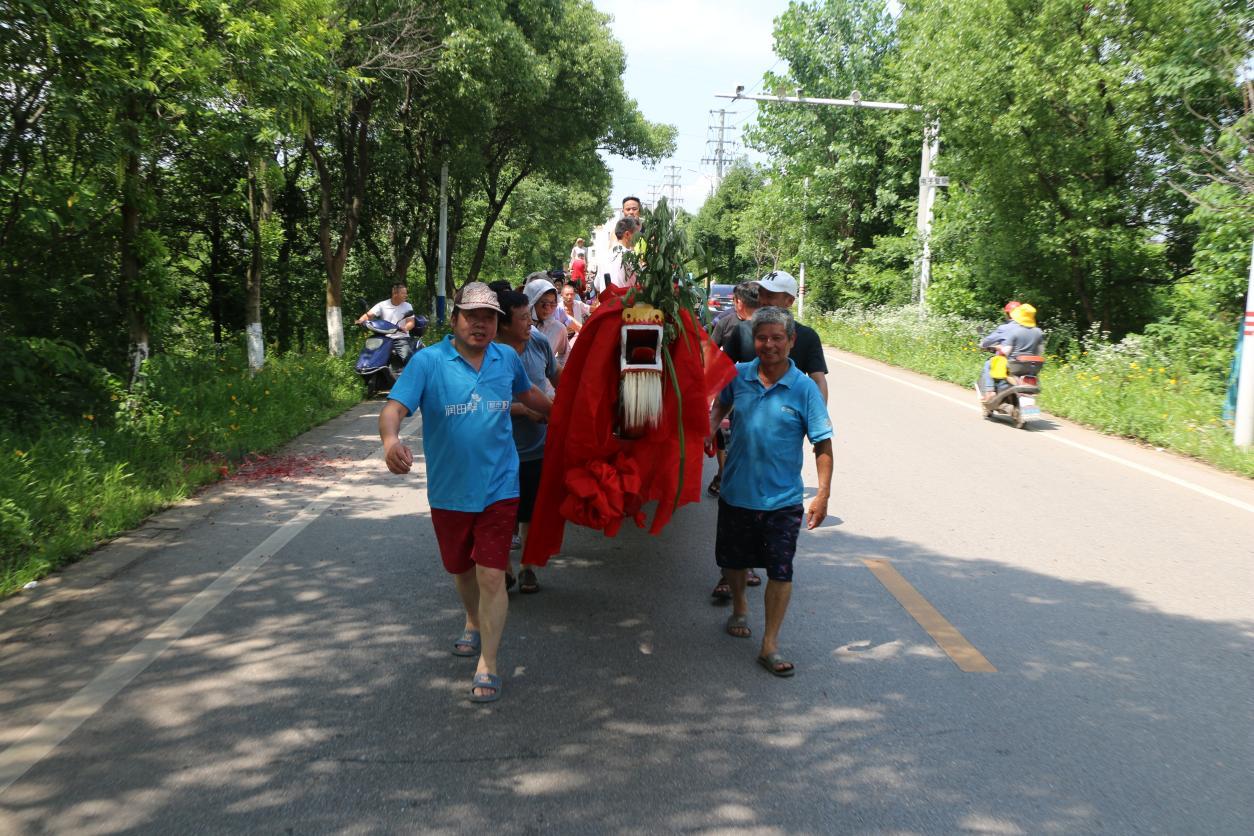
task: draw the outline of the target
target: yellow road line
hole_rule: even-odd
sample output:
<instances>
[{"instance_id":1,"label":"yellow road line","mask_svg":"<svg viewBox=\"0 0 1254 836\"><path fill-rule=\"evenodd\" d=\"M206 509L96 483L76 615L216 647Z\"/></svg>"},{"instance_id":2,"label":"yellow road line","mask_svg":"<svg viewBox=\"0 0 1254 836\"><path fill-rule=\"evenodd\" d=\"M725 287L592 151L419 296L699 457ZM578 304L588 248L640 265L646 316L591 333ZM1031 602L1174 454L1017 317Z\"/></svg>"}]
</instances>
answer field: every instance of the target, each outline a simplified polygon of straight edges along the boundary
<instances>
[{"instance_id":1,"label":"yellow road line","mask_svg":"<svg viewBox=\"0 0 1254 836\"><path fill-rule=\"evenodd\" d=\"M885 559L862 559L865 565L913 618L922 627L963 672L996 672L996 668L931 604Z\"/></svg>"}]
</instances>

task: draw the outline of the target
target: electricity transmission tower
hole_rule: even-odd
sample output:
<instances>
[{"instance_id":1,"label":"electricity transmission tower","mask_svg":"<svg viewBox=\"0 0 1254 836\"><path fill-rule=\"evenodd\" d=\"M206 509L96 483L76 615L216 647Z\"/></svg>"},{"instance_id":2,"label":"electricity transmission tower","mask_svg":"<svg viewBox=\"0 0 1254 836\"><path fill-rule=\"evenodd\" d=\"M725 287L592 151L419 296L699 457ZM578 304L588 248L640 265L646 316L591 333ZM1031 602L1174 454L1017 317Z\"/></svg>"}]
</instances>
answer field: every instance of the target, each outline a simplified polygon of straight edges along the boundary
<instances>
[{"instance_id":1,"label":"electricity transmission tower","mask_svg":"<svg viewBox=\"0 0 1254 836\"><path fill-rule=\"evenodd\" d=\"M711 189L716 191L723 178L725 170L730 164L736 151L734 142L727 139L727 134L735 128L726 124L726 115L735 115L735 112L724 109L709 110L711 120L708 131L707 147L709 151L708 155L702 159L702 163L715 166L716 177ZM717 124L713 123L717 116Z\"/></svg>"},{"instance_id":2,"label":"electricity transmission tower","mask_svg":"<svg viewBox=\"0 0 1254 836\"><path fill-rule=\"evenodd\" d=\"M668 192L667 197L672 208L676 207L682 204L682 197L680 194L680 175L681 167L676 165L664 166L667 171L666 180L662 187L664 192Z\"/></svg>"}]
</instances>

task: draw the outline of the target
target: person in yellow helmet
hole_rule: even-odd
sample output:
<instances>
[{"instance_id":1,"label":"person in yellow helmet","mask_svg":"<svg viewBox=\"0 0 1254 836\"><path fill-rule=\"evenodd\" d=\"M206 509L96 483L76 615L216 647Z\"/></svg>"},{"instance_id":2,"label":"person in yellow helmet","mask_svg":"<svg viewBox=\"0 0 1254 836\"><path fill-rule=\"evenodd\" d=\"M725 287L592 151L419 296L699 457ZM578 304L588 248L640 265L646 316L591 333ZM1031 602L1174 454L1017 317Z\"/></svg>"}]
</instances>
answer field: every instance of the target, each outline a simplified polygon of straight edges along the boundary
<instances>
[{"instance_id":1,"label":"person in yellow helmet","mask_svg":"<svg viewBox=\"0 0 1254 836\"><path fill-rule=\"evenodd\" d=\"M1043 332L1036 325L1036 310L1032 305L1012 301L1003 308L1011 319L995 329L981 341L980 347L1012 359L1022 355L1039 355L1043 344ZM984 363L979 382L981 396L986 402L996 396L997 386L991 374L991 360Z\"/></svg>"}]
</instances>

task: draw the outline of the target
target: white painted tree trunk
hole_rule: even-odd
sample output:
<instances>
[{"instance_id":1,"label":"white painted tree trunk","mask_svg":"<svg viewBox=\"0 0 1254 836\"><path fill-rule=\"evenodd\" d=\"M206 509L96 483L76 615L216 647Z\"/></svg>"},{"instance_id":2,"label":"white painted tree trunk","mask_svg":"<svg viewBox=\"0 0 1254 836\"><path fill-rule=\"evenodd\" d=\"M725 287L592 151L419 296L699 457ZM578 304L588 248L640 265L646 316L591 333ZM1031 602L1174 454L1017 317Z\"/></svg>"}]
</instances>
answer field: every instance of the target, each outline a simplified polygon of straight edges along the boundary
<instances>
[{"instance_id":1,"label":"white painted tree trunk","mask_svg":"<svg viewBox=\"0 0 1254 836\"><path fill-rule=\"evenodd\" d=\"M258 371L262 369L265 359L262 323L258 322L247 324L246 331L248 362L251 370Z\"/></svg>"},{"instance_id":2,"label":"white painted tree trunk","mask_svg":"<svg viewBox=\"0 0 1254 836\"><path fill-rule=\"evenodd\" d=\"M345 349L345 340L341 308L334 306L328 306L326 310L326 318L328 334L328 348L331 355L336 357L343 356Z\"/></svg>"},{"instance_id":3,"label":"white painted tree trunk","mask_svg":"<svg viewBox=\"0 0 1254 836\"><path fill-rule=\"evenodd\" d=\"M146 339L136 340L130 343L128 355L130 360L130 382L132 387L138 382L143 364L150 356L149 344Z\"/></svg>"}]
</instances>

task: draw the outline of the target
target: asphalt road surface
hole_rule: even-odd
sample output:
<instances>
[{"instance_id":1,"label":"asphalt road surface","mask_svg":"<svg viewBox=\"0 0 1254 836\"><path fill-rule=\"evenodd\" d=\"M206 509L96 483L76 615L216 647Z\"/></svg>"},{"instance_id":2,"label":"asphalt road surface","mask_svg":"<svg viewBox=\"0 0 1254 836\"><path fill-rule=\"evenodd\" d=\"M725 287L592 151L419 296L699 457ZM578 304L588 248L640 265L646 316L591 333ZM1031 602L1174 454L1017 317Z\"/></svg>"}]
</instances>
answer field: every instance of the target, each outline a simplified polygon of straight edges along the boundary
<instances>
[{"instance_id":1,"label":"asphalt road surface","mask_svg":"<svg viewBox=\"0 0 1254 836\"><path fill-rule=\"evenodd\" d=\"M757 644L722 632L728 608L712 605L714 501L683 508L659 538L628 528L615 540L572 527L537 596L513 596L502 658L503 699L486 707L465 700L474 663L448 653L461 625L460 606L436 556L421 468L407 478L391 476L377 459L376 403L365 404L300 439L288 452L331 459L330 465L293 479L224 482L0 608L0 833L672 833L1251 833L1254 823L1254 484L1176 457L1098 435L1044 415L1028 432L980 419L971 392L829 350L836 464L829 523L800 537L793 602L780 644L799 672L778 680L753 663ZM751 627L761 631L761 590L751 590Z\"/></svg>"}]
</instances>

